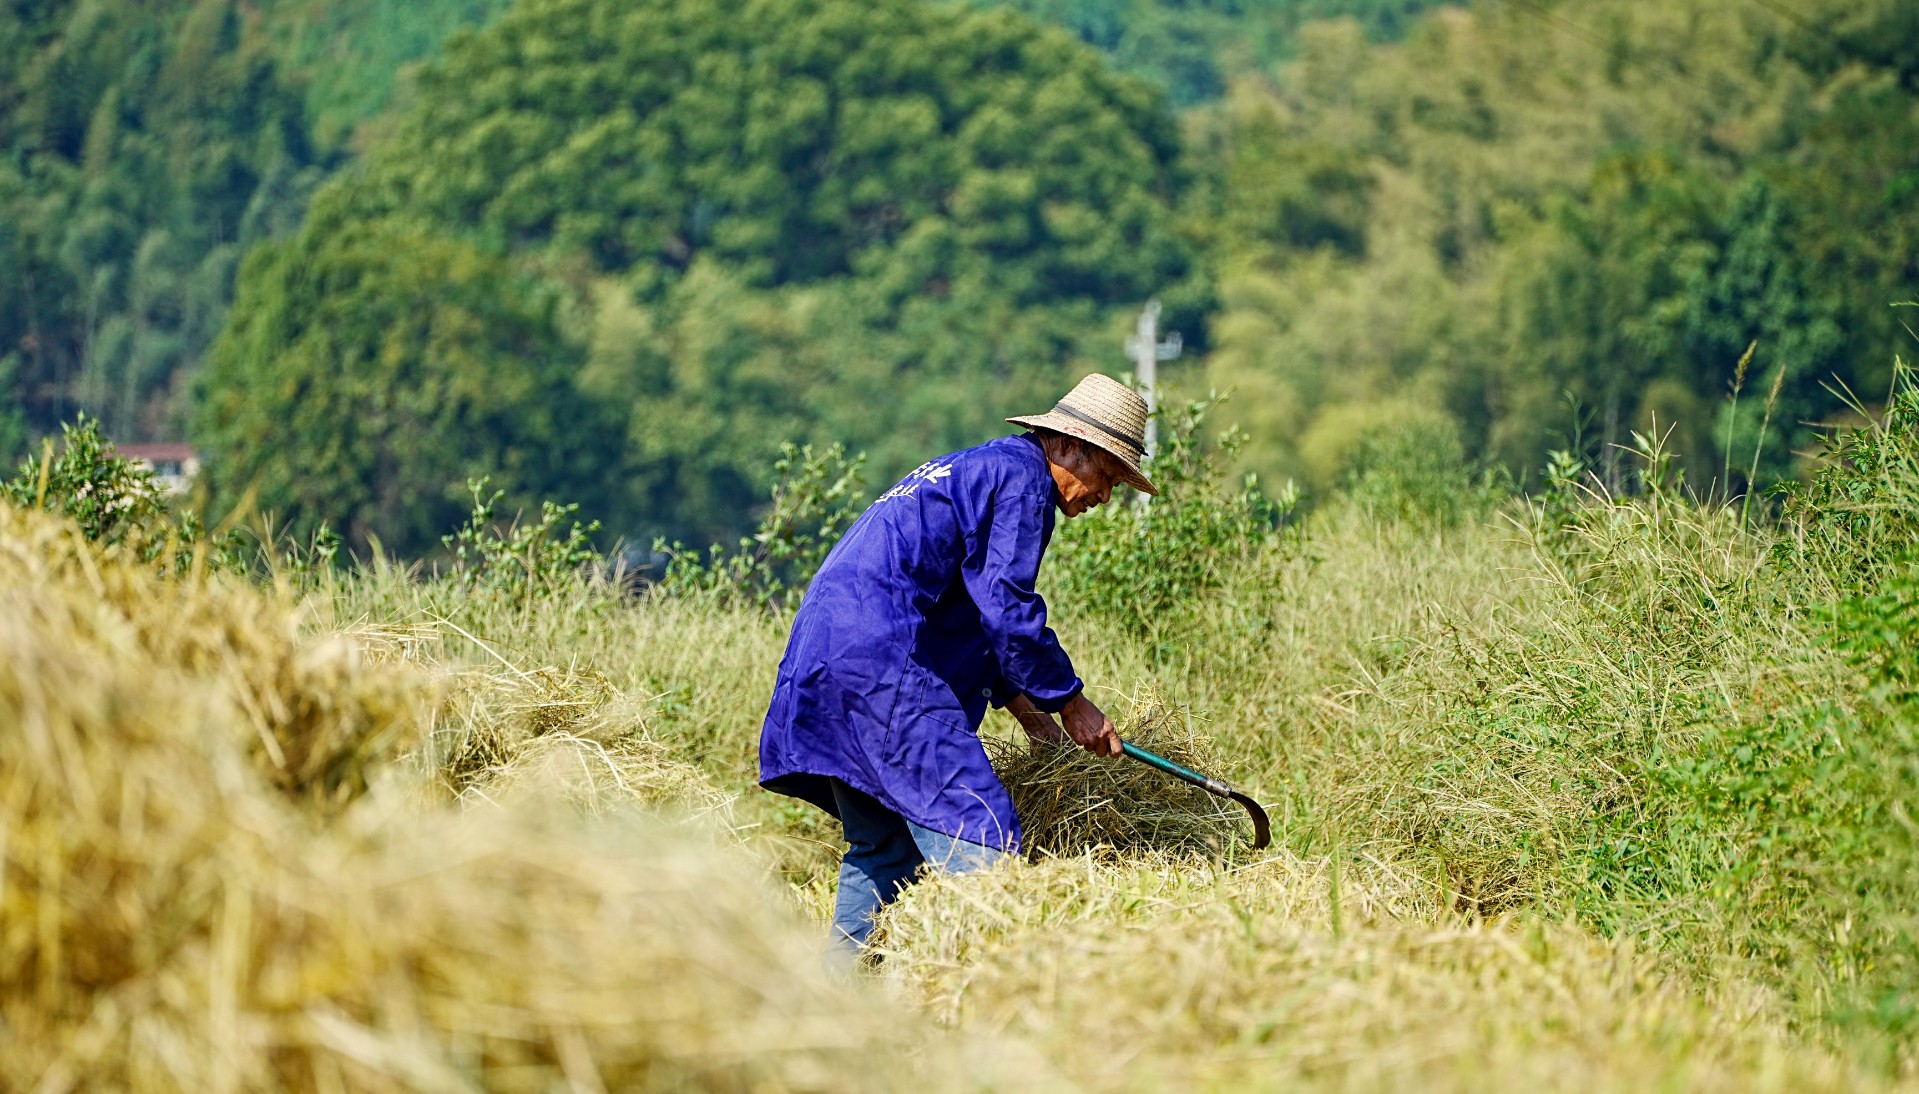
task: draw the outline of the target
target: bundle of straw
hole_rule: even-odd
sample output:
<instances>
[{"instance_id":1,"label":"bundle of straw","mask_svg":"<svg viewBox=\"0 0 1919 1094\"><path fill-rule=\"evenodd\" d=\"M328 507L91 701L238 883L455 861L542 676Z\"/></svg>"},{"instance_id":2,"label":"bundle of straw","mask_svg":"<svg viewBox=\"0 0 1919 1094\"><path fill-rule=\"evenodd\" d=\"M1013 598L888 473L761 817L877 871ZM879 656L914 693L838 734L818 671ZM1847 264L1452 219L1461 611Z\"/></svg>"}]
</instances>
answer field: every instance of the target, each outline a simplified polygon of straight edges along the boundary
<instances>
[{"instance_id":1,"label":"bundle of straw","mask_svg":"<svg viewBox=\"0 0 1919 1094\"><path fill-rule=\"evenodd\" d=\"M1024 834L1023 844L1029 858L1076 855L1100 848L1123 855L1149 852L1217 855L1233 844L1243 817L1235 806L1129 759L1097 759L1076 745L984 738L990 758L1015 804ZM1119 728L1121 738L1189 767L1208 772L1218 766L1209 740L1198 731L1189 712L1170 705L1150 690L1135 698L1132 713Z\"/></svg>"},{"instance_id":2,"label":"bundle of straw","mask_svg":"<svg viewBox=\"0 0 1919 1094\"><path fill-rule=\"evenodd\" d=\"M390 779L361 779L366 758L421 735L424 708L404 699L420 681L416 668L363 655L345 638L300 635L295 603L241 583L189 575L176 581L84 542L70 526L0 505L0 967L0 1090L267 1091L836 1090L955 1089L977 1070L881 1001L830 979L817 961L818 931L788 914L763 875L723 842L624 808L587 823L573 808L411 810ZM928 1052L922 1074L907 1052ZM575 743L595 725L573 722Z\"/></svg>"},{"instance_id":3,"label":"bundle of straw","mask_svg":"<svg viewBox=\"0 0 1919 1094\"><path fill-rule=\"evenodd\" d=\"M633 807L662 810L675 814L729 823L731 797L708 781L703 772L668 755L665 747L634 734L608 742L568 732L558 732L535 737L517 746L507 762L462 792L462 801L483 800L506 804L539 799L564 801L586 815L595 817Z\"/></svg>"},{"instance_id":4,"label":"bundle of straw","mask_svg":"<svg viewBox=\"0 0 1919 1094\"><path fill-rule=\"evenodd\" d=\"M727 822L731 796L711 783L700 770L677 759L647 732L645 701L621 692L597 673L543 668L527 671L461 673L451 682L452 699L424 757L432 779L459 801L505 803L536 798L562 800L593 817L633 805Z\"/></svg>"}]
</instances>

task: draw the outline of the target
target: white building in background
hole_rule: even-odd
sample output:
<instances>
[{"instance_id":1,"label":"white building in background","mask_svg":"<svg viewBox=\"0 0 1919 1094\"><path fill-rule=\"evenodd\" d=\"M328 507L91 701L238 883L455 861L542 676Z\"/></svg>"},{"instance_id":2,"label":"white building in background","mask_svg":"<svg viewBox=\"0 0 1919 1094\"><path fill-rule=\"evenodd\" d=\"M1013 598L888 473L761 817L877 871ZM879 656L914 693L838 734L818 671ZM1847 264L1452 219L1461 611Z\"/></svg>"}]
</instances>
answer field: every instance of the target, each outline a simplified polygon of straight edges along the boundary
<instances>
[{"instance_id":1,"label":"white building in background","mask_svg":"<svg viewBox=\"0 0 1919 1094\"><path fill-rule=\"evenodd\" d=\"M115 445L115 454L145 468L153 473L157 481L167 495L179 495L186 491L199 470L200 462L191 445L184 443L162 443Z\"/></svg>"}]
</instances>

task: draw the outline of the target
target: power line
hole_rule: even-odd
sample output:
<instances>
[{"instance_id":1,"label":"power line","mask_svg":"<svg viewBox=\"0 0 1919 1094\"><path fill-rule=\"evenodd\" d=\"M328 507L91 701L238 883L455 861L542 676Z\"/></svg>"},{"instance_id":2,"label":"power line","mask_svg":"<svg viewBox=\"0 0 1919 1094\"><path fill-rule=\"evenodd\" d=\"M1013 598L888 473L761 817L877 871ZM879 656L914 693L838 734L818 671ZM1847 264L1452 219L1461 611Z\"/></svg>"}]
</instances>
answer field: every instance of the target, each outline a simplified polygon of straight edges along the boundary
<instances>
[{"instance_id":1,"label":"power line","mask_svg":"<svg viewBox=\"0 0 1919 1094\"><path fill-rule=\"evenodd\" d=\"M1562 15L1551 6L1539 0L1501 0L1504 4L1523 10L1572 38L1610 58L1614 55L1613 47L1604 36ZM1679 67L1671 60L1658 54L1648 53L1637 59L1649 67L1655 62L1671 76L1692 86L1697 90L1710 94L1714 91L1697 76Z\"/></svg>"},{"instance_id":2,"label":"power line","mask_svg":"<svg viewBox=\"0 0 1919 1094\"><path fill-rule=\"evenodd\" d=\"M1777 0L1750 0L1754 3L1778 16L1802 27L1826 35L1826 30L1811 19L1788 5Z\"/></svg>"},{"instance_id":3,"label":"power line","mask_svg":"<svg viewBox=\"0 0 1919 1094\"><path fill-rule=\"evenodd\" d=\"M1755 4L1776 16L1818 36L1843 51L1847 48L1845 43L1827 27L1782 0L1750 0Z\"/></svg>"}]
</instances>

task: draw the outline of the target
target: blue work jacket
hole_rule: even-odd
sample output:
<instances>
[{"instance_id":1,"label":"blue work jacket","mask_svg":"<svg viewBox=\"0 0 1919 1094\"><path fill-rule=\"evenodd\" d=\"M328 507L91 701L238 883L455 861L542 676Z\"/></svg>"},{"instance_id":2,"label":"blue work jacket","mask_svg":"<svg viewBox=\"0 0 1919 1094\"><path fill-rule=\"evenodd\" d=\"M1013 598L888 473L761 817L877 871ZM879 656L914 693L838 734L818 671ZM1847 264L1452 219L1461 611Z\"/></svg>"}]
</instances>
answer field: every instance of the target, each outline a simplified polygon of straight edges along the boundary
<instances>
[{"instance_id":1,"label":"blue work jacket","mask_svg":"<svg viewBox=\"0 0 1919 1094\"><path fill-rule=\"evenodd\" d=\"M930 461L878 498L849 528L805 591L781 665L761 737L761 785L837 813L827 776L840 779L915 823L962 840L1017 852L1021 831L1010 798L991 768L977 734L986 709L1024 693L1043 711L1058 712L1082 685L1047 621L1046 604L1034 589L1040 563L1054 527L1055 487L1042 449L1032 433L1006 437Z\"/></svg>"}]
</instances>

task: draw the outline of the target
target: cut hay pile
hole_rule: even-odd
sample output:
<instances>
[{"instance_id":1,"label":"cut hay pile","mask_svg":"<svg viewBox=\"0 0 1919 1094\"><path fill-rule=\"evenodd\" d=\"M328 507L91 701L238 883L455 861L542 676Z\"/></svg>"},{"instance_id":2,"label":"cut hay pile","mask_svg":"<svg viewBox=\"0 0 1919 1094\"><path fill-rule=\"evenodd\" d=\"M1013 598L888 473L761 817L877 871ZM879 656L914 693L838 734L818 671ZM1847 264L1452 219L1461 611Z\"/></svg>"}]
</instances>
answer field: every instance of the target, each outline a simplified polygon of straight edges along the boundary
<instances>
[{"instance_id":1,"label":"cut hay pile","mask_svg":"<svg viewBox=\"0 0 1919 1094\"><path fill-rule=\"evenodd\" d=\"M984 737L993 765L1014 801L1028 858L1076 855L1097 849L1121 854L1158 853L1218 855L1243 842L1247 825L1241 808L1131 759L1097 759L1076 745L1032 743ZM1201 773L1216 774L1220 766L1209 741L1196 728L1190 715L1149 692L1135 698L1132 713L1118 729L1123 739Z\"/></svg>"},{"instance_id":2,"label":"cut hay pile","mask_svg":"<svg viewBox=\"0 0 1919 1094\"><path fill-rule=\"evenodd\" d=\"M149 569L95 550L65 525L0 507L0 1089L502 1091L645 1089L859 1090L966 1085L935 1045L921 1077L910 1052L928 1038L881 1001L828 978L818 965L818 939L736 854L688 831L627 813L585 824L573 810L418 809L365 764L424 733L435 687L418 668L367 657L343 637L301 637L294 604L234 581L157 578Z\"/></svg>"},{"instance_id":3,"label":"cut hay pile","mask_svg":"<svg viewBox=\"0 0 1919 1094\"><path fill-rule=\"evenodd\" d=\"M919 1006L952 1027L995 1030L1044 1046L1059 1068L1087 1090L1578 1091L1853 1092L1895 1088L1845 1056L1799 1039L1772 999L1738 982L1703 985L1662 973L1658 959L1625 938L1609 941L1565 923L1475 921L1446 914L1442 895L1423 879L1353 858L1343 863L1276 850L1233 870L1200 870L1190 861L1092 854L963 875L938 874L908 889L886 914L886 968Z\"/></svg>"},{"instance_id":4,"label":"cut hay pile","mask_svg":"<svg viewBox=\"0 0 1919 1094\"><path fill-rule=\"evenodd\" d=\"M438 783L460 801L508 803L534 798L566 800L584 814L597 816L628 807L665 808L682 815L727 821L732 800L697 768L674 759L645 729L645 703L622 693L597 673L541 668L527 672L515 668L502 672L462 672L451 677L449 709L433 733L427 763Z\"/></svg>"}]
</instances>

